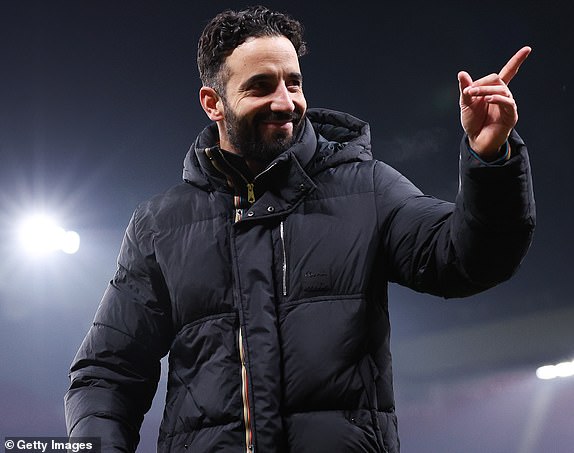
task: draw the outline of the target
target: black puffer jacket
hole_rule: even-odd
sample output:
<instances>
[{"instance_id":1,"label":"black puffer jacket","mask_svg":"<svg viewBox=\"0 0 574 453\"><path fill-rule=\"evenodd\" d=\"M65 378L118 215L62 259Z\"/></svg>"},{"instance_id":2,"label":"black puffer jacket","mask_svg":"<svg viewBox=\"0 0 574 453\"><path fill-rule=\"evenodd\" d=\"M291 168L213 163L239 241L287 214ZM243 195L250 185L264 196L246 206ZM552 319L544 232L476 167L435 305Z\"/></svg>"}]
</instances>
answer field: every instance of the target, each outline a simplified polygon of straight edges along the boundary
<instances>
[{"instance_id":1,"label":"black puffer jacket","mask_svg":"<svg viewBox=\"0 0 574 453\"><path fill-rule=\"evenodd\" d=\"M137 445L139 427L155 392L160 372L160 358L169 352L168 392L158 451L227 452L399 452L392 386L386 282L395 281L414 289L448 297L465 296L485 289L510 277L527 251L534 225L534 205L526 148L515 132L511 137L512 158L500 165L485 165L470 155L464 140L461 149L461 190L454 205L424 195L396 171L371 158L368 124L348 115L325 110L311 110L300 140L255 180L256 202L235 222L233 190L205 156L205 148L215 145L215 127L201 133L185 160L184 183L140 206L131 220L120 252L118 269L101 302L93 324L71 367L72 386L66 396L66 418L70 435L103 437L104 451L133 451Z\"/></svg>"}]
</instances>

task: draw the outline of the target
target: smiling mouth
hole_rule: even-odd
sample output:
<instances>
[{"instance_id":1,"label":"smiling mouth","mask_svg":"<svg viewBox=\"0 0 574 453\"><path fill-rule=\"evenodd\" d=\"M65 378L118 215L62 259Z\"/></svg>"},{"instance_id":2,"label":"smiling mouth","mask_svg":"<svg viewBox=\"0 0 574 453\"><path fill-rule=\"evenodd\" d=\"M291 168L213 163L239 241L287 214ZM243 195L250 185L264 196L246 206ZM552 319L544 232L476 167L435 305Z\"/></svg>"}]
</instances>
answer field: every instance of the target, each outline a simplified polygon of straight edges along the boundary
<instances>
[{"instance_id":1,"label":"smiling mouth","mask_svg":"<svg viewBox=\"0 0 574 453\"><path fill-rule=\"evenodd\" d=\"M265 121L262 121L261 124L264 128L274 129L285 130L291 130L293 126L293 121L291 120L269 120Z\"/></svg>"},{"instance_id":2,"label":"smiling mouth","mask_svg":"<svg viewBox=\"0 0 574 453\"><path fill-rule=\"evenodd\" d=\"M274 121L264 121L261 123L268 125L279 126L277 127L285 126L293 123L292 122L291 120L284 120L280 121L276 120Z\"/></svg>"}]
</instances>

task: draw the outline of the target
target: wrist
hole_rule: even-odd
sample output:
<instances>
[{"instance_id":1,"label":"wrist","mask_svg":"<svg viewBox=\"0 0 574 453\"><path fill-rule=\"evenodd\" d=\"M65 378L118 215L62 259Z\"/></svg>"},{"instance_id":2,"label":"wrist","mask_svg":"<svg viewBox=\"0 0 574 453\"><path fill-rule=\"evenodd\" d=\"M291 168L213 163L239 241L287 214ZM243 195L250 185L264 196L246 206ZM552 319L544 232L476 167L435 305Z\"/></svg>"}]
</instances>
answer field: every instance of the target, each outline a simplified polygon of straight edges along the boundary
<instances>
[{"instance_id":1,"label":"wrist","mask_svg":"<svg viewBox=\"0 0 574 453\"><path fill-rule=\"evenodd\" d=\"M470 152L475 158L484 163L489 164L497 164L506 161L510 158L511 152L511 148L507 139L498 149L493 152L478 152L473 148L472 144L469 139L469 148Z\"/></svg>"}]
</instances>

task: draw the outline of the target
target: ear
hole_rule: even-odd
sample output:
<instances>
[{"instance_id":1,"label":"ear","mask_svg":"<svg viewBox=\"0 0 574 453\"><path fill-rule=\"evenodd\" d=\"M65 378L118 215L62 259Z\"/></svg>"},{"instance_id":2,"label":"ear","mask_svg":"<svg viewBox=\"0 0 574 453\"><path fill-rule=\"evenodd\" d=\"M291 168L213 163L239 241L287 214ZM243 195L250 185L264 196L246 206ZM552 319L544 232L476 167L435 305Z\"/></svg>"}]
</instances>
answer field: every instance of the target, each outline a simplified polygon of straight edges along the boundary
<instances>
[{"instance_id":1,"label":"ear","mask_svg":"<svg viewBox=\"0 0 574 453\"><path fill-rule=\"evenodd\" d=\"M201 105L204 110L209 118L211 120L216 122L222 120L224 117L223 107L223 103L218 93L214 89L209 87L204 86L200 89L199 96Z\"/></svg>"}]
</instances>

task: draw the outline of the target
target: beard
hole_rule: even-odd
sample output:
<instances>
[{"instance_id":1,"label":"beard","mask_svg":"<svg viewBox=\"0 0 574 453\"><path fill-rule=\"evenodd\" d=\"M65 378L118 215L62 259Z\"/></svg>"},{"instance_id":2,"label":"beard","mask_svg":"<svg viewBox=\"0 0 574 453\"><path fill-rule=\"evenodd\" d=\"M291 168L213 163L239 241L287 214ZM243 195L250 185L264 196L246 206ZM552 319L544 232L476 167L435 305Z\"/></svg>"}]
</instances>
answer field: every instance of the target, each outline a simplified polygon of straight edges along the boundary
<instances>
[{"instance_id":1,"label":"beard","mask_svg":"<svg viewBox=\"0 0 574 453\"><path fill-rule=\"evenodd\" d=\"M226 104L224 120L228 139L232 146L242 154L246 159L255 160L267 164L292 146L304 124L304 113L299 109L295 109L292 113L265 111L259 112L253 116L251 120L246 117L240 117ZM259 125L266 121L291 121L293 125L291 133L284 131L276 131L270 136L265 137L261 132Z\"/></svg>"}]
</instances>

